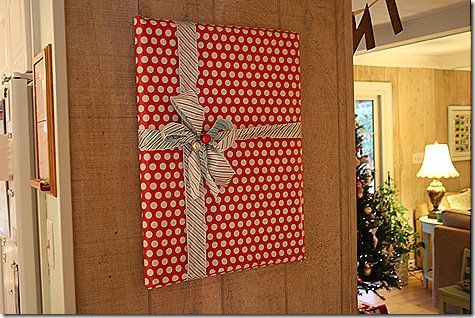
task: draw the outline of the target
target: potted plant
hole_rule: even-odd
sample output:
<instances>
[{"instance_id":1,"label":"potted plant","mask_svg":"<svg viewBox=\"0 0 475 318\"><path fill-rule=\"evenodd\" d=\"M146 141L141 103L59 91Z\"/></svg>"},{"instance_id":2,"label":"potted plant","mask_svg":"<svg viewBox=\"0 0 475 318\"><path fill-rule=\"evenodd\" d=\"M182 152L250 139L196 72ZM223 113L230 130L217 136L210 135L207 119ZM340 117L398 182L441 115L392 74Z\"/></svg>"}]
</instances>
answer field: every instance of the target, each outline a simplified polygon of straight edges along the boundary
<instances>
[{"instance_id":1,"label":"potted plant","mask_svg":"<svg viewBox=\"0 0 475 318\"><path fill-rule=\"evenodd\" d=\"M385 239L390 243L388 253L393 257L397 264L396 272L400 280L400 285L407 285L408 277L408 262L411 251L417 256L421 253L420 249L424 247L424 242L417 242L418 234L414 230L410 224L406 214L407 210L402 204L399 198L397 189L392 185L391 180L388 174L388 178L383 185L377 188L374 197L374 207L382 212L381 226L386 227L385 232Z\"/></svg>"}]
</instances>

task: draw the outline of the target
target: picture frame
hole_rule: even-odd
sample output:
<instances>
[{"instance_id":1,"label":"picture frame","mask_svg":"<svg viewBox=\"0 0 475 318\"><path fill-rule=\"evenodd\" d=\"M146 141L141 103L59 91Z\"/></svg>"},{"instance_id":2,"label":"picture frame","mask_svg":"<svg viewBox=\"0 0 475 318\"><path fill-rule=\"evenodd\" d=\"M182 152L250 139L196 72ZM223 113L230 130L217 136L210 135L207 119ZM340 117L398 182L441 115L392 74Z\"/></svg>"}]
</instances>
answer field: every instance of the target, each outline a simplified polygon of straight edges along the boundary
<instances>
[{"instance_id":1,"label":"picture frame","mask_svg":"<svg viewBox=\"0 0 475 318\"><path fill-rule=\"evenodd\" d=\"M33 113L35 162L35 177L29 180L31 186L42 191L47 192L57 197L56 171L55 135L54 124L54 107L52 63L52 45L48 44L44 49L42 53L35 57L33 64Z\"/></svg>"},{"instance_id":2,"label":"picture frame","mask_svg":"<svg viewBox=\"0 0 475 318\"><path fill-rule=\"evenodd\" d=\"M471 160L471 106L448 106L448 145L450 154L453 161Z\"/></svg>"}]
</instances>

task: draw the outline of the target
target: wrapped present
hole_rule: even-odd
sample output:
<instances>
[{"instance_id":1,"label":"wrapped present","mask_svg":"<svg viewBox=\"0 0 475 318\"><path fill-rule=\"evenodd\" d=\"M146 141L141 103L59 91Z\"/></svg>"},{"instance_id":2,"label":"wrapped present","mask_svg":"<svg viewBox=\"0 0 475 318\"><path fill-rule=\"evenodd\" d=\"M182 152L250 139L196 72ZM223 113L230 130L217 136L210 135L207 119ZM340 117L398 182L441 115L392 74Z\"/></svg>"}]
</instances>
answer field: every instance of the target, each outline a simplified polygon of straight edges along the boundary
<instances>
[{"instance_id":1,"label":"wrapped present","mask_svg":"<svg viewBox=\"0 0 475 318\"><path fill-rule=\"evenodd\" d=\"M146 288L153 288L214 275L304 259L303 199L299 49L299 35L293 32L252 28L218 26L135 17L135 29L141 189L145 277Z\"/></svg>"},{"instance_id":2,"label":"wrapped present","mask_svg":"<svg viewBox=\"0 0 475 318\"><path fill-rule=\"evenodd\" d=\"M363 302L360 301L358 305L358 310L360 314L388 314L387 306L384 304L371 305L367 303Z\"/></svg>"}]
</instances>

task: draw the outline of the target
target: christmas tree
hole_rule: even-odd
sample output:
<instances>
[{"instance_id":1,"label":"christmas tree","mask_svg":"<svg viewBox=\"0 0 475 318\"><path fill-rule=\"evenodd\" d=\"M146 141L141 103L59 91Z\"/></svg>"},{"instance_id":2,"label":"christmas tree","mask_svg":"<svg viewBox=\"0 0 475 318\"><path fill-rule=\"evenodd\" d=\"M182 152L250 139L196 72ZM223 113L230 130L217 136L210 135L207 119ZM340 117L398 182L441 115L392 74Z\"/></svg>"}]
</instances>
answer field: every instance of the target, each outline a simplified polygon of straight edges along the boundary
<instances>
[{"instance_id":1,"label":"christmas tree","mask_svg":"<svg viewBox=\"0 0 475 318\"><path fill-rule=\"evenodd\" d=\"M358 242L357 250L358 254L358 289L360 293L363 291L369 292L370 290L380 297L384 299L378 292L379 289L384 288L388 290L392 287L400 288L400 281L396 273L397 264L400 254L395 252L395 248L398 244L397 236L397 230L393 229L392 215L388 215L388 206L382 203L395 203L394 192L390 198L380 189L374 190L372 183L374 176L374 172L370 167L370 163L367 155L365 155L363 147L363 139L364 127L356 122L356 155L358 162L356 175L357 195L357 210ZM384 185L391 187L389 183Z\"/></svg>"}]
</instances>

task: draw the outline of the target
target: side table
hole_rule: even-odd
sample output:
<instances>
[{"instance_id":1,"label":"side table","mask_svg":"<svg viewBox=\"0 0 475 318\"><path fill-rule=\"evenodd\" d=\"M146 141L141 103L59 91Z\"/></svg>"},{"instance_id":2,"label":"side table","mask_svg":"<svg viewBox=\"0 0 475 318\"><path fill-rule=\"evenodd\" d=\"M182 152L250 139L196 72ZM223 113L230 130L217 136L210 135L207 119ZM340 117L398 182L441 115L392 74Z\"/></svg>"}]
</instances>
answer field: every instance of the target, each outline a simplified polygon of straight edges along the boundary
<instances>
[{"instance_id":1,"label":"side table","mask_svg":"<svg viewBox=\"0 0 475 318\"><path fill-rule=\"evenodd\" d=\"M442 225L442 223L437 221L437 219L432 219L427 216L423 216L418 219L422 223L423 241L425 245L423 255L423 287L428 289L428 280L433 280L432 272L430 269L431 265L429 263L429 253L432 253L433 258L433 247L429 250L430 245L433 241L434 228L438 225Z\"/></svg>"}]
</instances>

